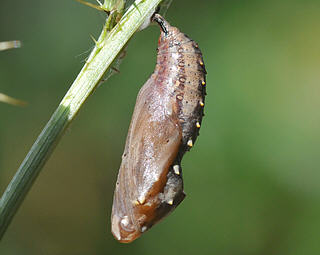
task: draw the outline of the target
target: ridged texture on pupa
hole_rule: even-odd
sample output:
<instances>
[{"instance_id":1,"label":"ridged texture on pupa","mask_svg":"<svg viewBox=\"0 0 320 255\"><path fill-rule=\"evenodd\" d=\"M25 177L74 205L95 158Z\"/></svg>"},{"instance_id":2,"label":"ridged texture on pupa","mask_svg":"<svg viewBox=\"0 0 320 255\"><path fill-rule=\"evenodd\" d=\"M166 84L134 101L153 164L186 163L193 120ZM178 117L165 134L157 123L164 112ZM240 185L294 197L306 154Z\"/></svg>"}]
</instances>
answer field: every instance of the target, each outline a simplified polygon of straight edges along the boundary
<instances>
[{"instance_id":1,"label":"ridged texture on pupa","mask_svg":"<svg viewBox=\"0 0 320 255\"><path fill-rule=\"evenodd\" d=\"M181 160L185 152L192 147L199 133L203 113L205 90L205 77L206 73L201 52L195 42L177 29L173 27L159 15L155 14L153 18L160 26L161 30L158 48L157 64L154 72L141 89L138 95L128 134L116 185L112 211L112 233L118 241L126 243L134 240L169 213L184 199L183 184L181 168Z\"/></svg>"}]
</instances>

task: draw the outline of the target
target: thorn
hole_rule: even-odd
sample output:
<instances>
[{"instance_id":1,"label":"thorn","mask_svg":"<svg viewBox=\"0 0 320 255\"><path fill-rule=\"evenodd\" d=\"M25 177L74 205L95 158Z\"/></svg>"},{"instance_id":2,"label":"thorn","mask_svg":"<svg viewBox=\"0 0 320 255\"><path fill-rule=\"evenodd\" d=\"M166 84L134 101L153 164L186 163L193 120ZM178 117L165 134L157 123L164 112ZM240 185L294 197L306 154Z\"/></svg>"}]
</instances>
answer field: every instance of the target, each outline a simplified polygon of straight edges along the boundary
<instances>
[{"instance_id":1,"label":"thorn","mask_svg":"<svg viewBox=\"0 0 320 255\"><path fill-rule=\"evenodd\" d=\"M17 99L13 98L2 93L0 93L0 102L1 102L17 106L26 106L27 104L27 102Z\"/></svg>"},{"instance_id":2,"label":"thorn","mask_svg":"<svg viewBox=\"0 0 320 255\"><path fill-rule=\"evenodd\" d=\"M114 67L110 67L110 69L113 69L111 70L117 73L120 73L120 70Z\"/></svg>"},{"instance_id":3,"label":"thorn","mask_svg":"<svg viewBox=\"0 0 320 255\"><path fill-rule=\"evenodd\" d=\"M101 6L104 5L98 0L95 1Z\"/></svg>"},{"instance_id":4,"label":"thorn","mask_svg":"<svg viewBox=\"0 0 320 255\"><path fill-rule=\"evenodd\" d=\"M100 47L98 45L98 41L96 41L96 40L91 34L90 36L92 40L93 40L97 47Z\"/></svg>"},{"instance_id":5,"label":"thorn","mask_svg":"<svg viewBox=\"0 0 320 255\"><path fill-rule=\"evenodd\" d=\"M87 2L83 0L75 0L78 2L82 4L98 10L100 11L104 11L102 7L101 9L102 4L98 1L97 1L100 5L100 6Z\"/></svg>"}]
</instances>

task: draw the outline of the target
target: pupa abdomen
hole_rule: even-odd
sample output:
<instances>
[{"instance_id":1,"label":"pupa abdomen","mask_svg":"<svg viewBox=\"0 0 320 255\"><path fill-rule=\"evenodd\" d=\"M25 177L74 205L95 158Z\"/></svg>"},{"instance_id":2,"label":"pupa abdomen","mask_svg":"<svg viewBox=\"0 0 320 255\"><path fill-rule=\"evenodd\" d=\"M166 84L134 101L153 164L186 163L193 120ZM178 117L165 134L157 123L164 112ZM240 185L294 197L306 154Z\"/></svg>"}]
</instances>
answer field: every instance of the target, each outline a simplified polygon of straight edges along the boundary
<instances>
[{"instance_id":1,"label":"pupa abdomen","mask_svg":"<svg viewBox=\"0 0 320 255\"><path fill-rule=\"evenodd\" d=\"M206 81L205 77L206 73L201 52L195 42L163 19L160 15L156 14L152 18L160 25L161 31L158 48L157 64L154 72L141 89L138 95L128 134L116 185L112 211L112 233L119 242L130 242L134 240L173 210L184 198L181 162L184 153L192 147L199 133L203 112Z\"/></svg>"}]
</instances>

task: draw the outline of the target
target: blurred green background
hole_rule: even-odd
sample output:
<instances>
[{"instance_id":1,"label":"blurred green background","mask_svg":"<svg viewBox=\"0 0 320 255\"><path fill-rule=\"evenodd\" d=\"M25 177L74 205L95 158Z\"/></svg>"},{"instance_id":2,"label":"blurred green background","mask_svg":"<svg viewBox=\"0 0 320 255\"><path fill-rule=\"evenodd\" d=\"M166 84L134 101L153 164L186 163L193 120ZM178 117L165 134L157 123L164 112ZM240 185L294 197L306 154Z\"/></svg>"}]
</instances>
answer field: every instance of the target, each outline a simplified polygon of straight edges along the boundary
<instances>
[{"instance_id":1,"label":"blurred green background","mask_svg":"<svg viewBox=\"0 0 320 255\"><path fill-rule=\"evenodd\" d=\"M114 187L132 111L138 91L154 69L159 31L156 25L136 34L131 41L119 75L114 76L96 90L66 133L49 160L10 226L0 245L0 254L61 254L65 255L82 254L167 254L271 255L307 255L320 254L320 136L319 131L320 83L320 0L251 1L247 0L175 0L167 14L167 19L200 44L208 73L206 107L201 134L194 148L185 156L183 163L186 199L171 215L132 244L118 244L110 233L110 217ZM89 35L99 36L105 16L72 0L44 1L18 1L0 0L0 41L19 39L24 43L21 49L0 52L0 92L30 102L24 109L0 103L0 193L4 191L19 165L81 68L93 44Z\"/></svg>"}]
</instances>

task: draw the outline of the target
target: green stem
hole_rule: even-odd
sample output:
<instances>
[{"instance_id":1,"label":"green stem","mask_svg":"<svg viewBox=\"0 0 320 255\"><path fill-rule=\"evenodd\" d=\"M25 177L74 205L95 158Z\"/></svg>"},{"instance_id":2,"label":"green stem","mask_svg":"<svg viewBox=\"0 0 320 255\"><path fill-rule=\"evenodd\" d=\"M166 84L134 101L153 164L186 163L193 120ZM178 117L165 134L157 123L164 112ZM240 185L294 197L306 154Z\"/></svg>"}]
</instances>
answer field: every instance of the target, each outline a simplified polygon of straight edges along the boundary
<instances>
[{"instance_id":1,"label":"green stem","mask_svg":"<svg viewBox=\"0 0 320 255\"><path fill-rule=\"evenodd\" d=\"M96 46L93 50L88 60L47 124L35 142L2 196L0 202L0 241L3 236L13 217L20 206L46 161L53 151L59 140L68 126L72 121L85 101L98 85L109 67L134 33L141 25L147 17L162 0L137 0L134 6L132 5L116 26L106 35L106 31L103 30Z\"/></svg>"}]
</instances>

